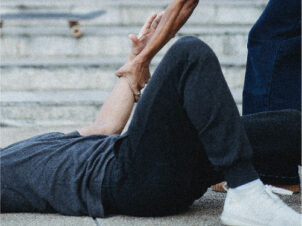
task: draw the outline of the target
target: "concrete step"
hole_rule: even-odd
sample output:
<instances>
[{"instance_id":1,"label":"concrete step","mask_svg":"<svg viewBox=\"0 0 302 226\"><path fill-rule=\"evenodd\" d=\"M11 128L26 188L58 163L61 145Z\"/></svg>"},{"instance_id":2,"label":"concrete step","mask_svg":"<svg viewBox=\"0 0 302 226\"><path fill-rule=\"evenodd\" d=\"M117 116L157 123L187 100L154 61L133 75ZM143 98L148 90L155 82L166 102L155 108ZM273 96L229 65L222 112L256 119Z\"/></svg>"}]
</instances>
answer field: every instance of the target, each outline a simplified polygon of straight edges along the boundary
<instances>
[{"instance_id":1,"label":"concrete step","mask_svg":"<svg viewBox=\"0 0 302 226\"><path fill-rule=\"evenodd\" d=\"M72 91L42 92L1 92L1 120L3 126L28 126L33 124L38 125L60 125L87 124L93 122L100 107L106 99L109 93L107 92L95 90L84 90L80 91Z\"/></svg>"},{"instance_id":2,"label":"concrete step","mask_svg":"<svg viewBox=\"0 0 302 226\"><path fill-rule=\"evenodd\" d=\"M16 127L37 126L48 126L61 125L70 126L82 124L86 124L87 125L93 122L101 106L109 95L109 92L107 92L96 90L79 90L77 91L61 91L53 92L55 91L33 92L2 92L0 105L1 107L1 126L4 127L18 126ZM241 104L241 89L234 89L231 90L239 109Z\"/></svg>"},{"instance_id":3,"label":"concrete step","mask_svg":"<svg viewBox=\"0 0 302 226\"><path fill-rule=\"evenodd\" d=\"M154 11L158 12L165 8L171 0L150 0L142 2L135 0L124 1L120 0L109 0L103 1L89 0L85 1L57 0L50 1L46 0L29 0L25 2L20 0L2 0L0 13L15 12L71 12L84 13L95 10L102 9L107 10L107 14L95 20L80 22L85 36L79 40L70 36L70 32L64 20L59 21L49 20L41 21L37 20L27 21L5 21L3 35L0 39L1 53L1 120L2 126L40 126L63 125L70 126L78 124L86 124L93 121L97 112L117 80L113 73L125 62L130 45L126 34L138 32L146 17ZM205 41L213 48L221 62L223 72L236 100L239 109L241 109L241 95L245 68L247 35L250 28L265 6L267 0L202 0L193 15L176 37L164 48L154 60L151 67L152 72L168 48L180 37L186 35L196 35Z\"/></svg>"},{"instance_id":4,"label":"concrete step","mask_svg":"<svg viewBox=\"0 0 302 226\"><path fill-rule=\"evenodd\" d=\"M107 11L106 15L100 17L91 21L83 22L83 24L94 25L108 25L112 26L123 25L141 25L146 17L153 12L159 12L165 9L171 0L150 0L146 1L132 0L125 1L121 0L107 0L103 1L89 0L79 0L75 1L67 0L60 1L60 0L45 1L28 0L25 2L21 0L1 0L1 13L22 12L62 12L85 13L99 9L103 9ZM229 24L252 25L259 16L267 2L267 0L205 0L200 2L194 13L188 22L190 25L211 24ZM44 22L38 21L29 22L27 21L9 21L5 24L13 26L21 26L29 24L42 27ZM63 21L59 21L58 25L63 25L67 23ZM45 23L49 23L49 21L45 21Z\"/></svg>"},{"instance_id":5,"label":"concrete step","mask_svg":"<svg viewBox=\"0 0 302 226\"><path fill-rule=\"evenodd\" d=\"M58 125L40 126L42 125L36 126L31 126L23 127L25 126L19 127L1 127L1 132L0 147L2 148L7 146L11 144L28 138L36 135L51 132L62 132L66 133L71 132L83 127L84 125L79 124L80 125Z\"/></svg>"},{"instance_id":6,"label":"concrete step","mask_svg":"<svg viewBox=\"0 0 302 226\"><path fill-rule=\"evenodd\" d=\"M2 38L0 39L1 53L1 58L14 57L101 57L124 56L128 55L131 44L128 37L129 33L138 33L141 28L137 26L127 27L84 27L83 31L85 35L79 39L72 37L67 26L62 28L52 27L37 28L33 27L28 28L24 27L8 27L4 29ZM237 56L246 57L247 53L247 38L250 27L230 26L225 27L207 26L190 27L185 25L178 34L177 38L170 41L160 54L162 54L180 37L188 35L194 35L203 40L211 46L219 57Z\"/></svg>"},{"instance_id":7,"label":"concrete step","mask_svg":"<svg viewBox=\"0 0 302 226\"><path fill-rule=\"evenodd\" d=\"M15 67L26 68L26 67L39 68L58 67L59 68L68 66L75 67L114 67L118 66L119 67L124 64L126 59L124 57L98 58L93 57L77 58L66 57L38 58L19 58L14 57L10 58L5 58L1 59L0 64L0 68L11 68ZM239 57L220 57L219 60L221 65L226 66L245 66L246 59ZM157 65L163 57L161 56L157 56L151 61L151 66Z\"/></svg>"},{"instance_id":8,"label":"concrete step","mask_svg":"<svg viewBox=\"0 0 302 226\"><path fill-rule=\"evenodd\" d=\"M116 70L108 68L104 69L100 67L70 67L69 66L62 68L63 67L55 68L57 67L43 68L29 68L31 67L20 68L16 67L12 68L5 68L1 69L1 91L27 91L72 90L99 89L97 90L109 91L112 89L118 78L113 74Z\"/></svg>"},{"instance_id":9,"label":"concrete step","mask_svg":"<svg viewBox=\"0 0 302 226\"><path fill-rule=\"evenodd\" d=\"M94 89L106 91L111 91L118 78L113 74L125 62L125 58L112 58L108 59L94 58L47 58L45 59L4 59L0 62L1 74L1 88L2 92L7 91L44 91L85 90ZM220 60L225 77L231 89L239 88L243 87L245 68L245 63L242 58L222 58ZM153 72L161 59L161 57L156 57L153 61L151 67L151 73Z\"/></svg>"}]
</instances>

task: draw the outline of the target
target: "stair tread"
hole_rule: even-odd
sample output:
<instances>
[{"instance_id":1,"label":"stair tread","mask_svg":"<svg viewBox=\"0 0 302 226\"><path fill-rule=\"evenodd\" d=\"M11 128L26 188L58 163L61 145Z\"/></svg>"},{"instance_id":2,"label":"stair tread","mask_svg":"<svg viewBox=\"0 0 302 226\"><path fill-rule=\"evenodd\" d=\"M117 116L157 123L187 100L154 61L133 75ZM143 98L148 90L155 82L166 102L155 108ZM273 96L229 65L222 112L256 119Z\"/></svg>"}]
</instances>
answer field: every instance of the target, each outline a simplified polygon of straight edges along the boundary
<instances>
[{"instance_id":1,"label":"stair tread","mask_svg":"<svg viewBox=\"0 0 302 226\"><path fill-rule=\"evenodd\" d=\"M103 103L109 95L109 91L91 90L75 90L77 91L69 90L64 90L62 91L5 91L1 92L1 105L12 105L20 103L33 103L56 104L62 104L79 103L83 104L87 103L91 104L92 103Z\"/></svg>"},{"instance_id":2,"label":"stair tread","mask_svg":"<svg viewBox=\"0 0 302 226\"><path fill-rule=\"evenodd\" d=\"M88 103L104 103L110 92L106 91L94 90L65 90L61 91L5 91L1 92L1 105L12 105L20 103L33 103L56 104L62 104L79 103L83 104ZM241 98L242 88L231 89L232 94L234 98L237 103L241 102L242 96Z\"/></svg>"},{"instance_id":3,"label":"stair tread","mask_svg":"<svg viewBox=\"0 0 302 226\"><path fill-rule=\"evenodd\" d=\"M51 25L50 26L41 23L41 27L37 26L31 27L18 26L12 27L8 26L4 26L3 31L4 37L15 36L23 36L25 35L27 39L31 37L48 36L54 37L59 36L59 37L64 36L70 37L71 39L75 39L70 34L69 27L65 25L60 27ZM225 26L203 25L199 26L187 25L182 28L178 33L178 35L217 35L247 35L250 29L250 26L241 26L237 25ZM138 33L142 27L138 26L94 26L84 25L80 27L82 31L86 37L94 36L98 36L107 37L115 36L127 37L131 33Z\"/></svg>"},{"instance_id":4,"label":"stair tread","mask_svg":"<svg viewBox=\"0 0 302 226\"><path fill-rule=\"evenodd\" d=\"M2 0L1 5L6 7L11 6L21 5L29 7L50 7L55 8L53 7L70 6L84 5L101 6L107 5L114 6L144 6L148 7L153 6L165 6L171 2L170 0L150 0L146 1L134 0L129 0L126 2L123 0L111 0L101 1L81 0L75 1L71 0L67 0L61 1L63 0L41 1L31 0L27 0L25 5L24 0L13 0L15 1L7 0ZM256 7L257 6L262 5L267 3L267 0L204 0L199 3L201 5L218 5L216 4L231 5L245 6L247 5Z\"/></svg>"},{"instance_id":5,"label":"stair tread","mask_svg":"<svg viewBox=\"0 0 302 226\"><path fill-rule=\"evenodd\" d=\"M59 67L65 66L75 67L92 66L99 67L111 65L111 66L122 65L126 61L125 57L82 57L78 58L64 57L42 58L24 58L14 57L8 58L9 57L1 59L0 63L0 67ZM244 66L246 63L246 59L241 57L222 57L219 59L222 66ZM152 65L158 64L162 57L155 57L152 62Z\"/></svg>"},{"instance_id":6,"label":"stair tread","mask_svg":"<svg viewBox=\"0 0 302 226\"><path fill-rule=\"evenodd\" d=\"M17 127L3 127L1 128L1 132L0 147L3 148L11 144L21 140L26 139L30 137L35 136L39 134L51 132L63 132L67 133L83 127L84 126L89 124L79 124L81 125L74 124L70 125L62 124L52 124L46 124L42 125L32 124L31 125L22 123L20 121L20 124L16 124Z\"/></svg>"}]
</instances>

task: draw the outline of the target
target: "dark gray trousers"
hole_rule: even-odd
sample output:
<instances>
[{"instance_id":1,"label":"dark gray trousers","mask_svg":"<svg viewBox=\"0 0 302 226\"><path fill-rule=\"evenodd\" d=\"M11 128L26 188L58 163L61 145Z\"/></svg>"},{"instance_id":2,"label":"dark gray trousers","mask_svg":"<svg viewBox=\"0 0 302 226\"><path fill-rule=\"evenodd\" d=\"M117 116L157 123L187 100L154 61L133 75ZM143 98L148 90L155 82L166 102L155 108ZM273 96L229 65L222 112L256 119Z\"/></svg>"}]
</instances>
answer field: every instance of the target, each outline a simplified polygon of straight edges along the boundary
<instances>
[{"instance_id":1,"label":"dark gray trousers","mask_svg":"<svg viewBox=\"0 0 302 226\"><path fill-rule=\"evenodd\" d=\"M177 212L186 207L203 194L208 186L225 178L232 188L259 178L252 164L252 149L242 123L235 103L221 71L220 65L214 53L205 43L194 37L186 37L180 39L170 48L153 75L138 104L126 136L116 147L115 155L106 174L104 186L105 202L109 206L106 210L113 209L107 212L144 216L164 215Z\"/></svg>"}]
</instances>

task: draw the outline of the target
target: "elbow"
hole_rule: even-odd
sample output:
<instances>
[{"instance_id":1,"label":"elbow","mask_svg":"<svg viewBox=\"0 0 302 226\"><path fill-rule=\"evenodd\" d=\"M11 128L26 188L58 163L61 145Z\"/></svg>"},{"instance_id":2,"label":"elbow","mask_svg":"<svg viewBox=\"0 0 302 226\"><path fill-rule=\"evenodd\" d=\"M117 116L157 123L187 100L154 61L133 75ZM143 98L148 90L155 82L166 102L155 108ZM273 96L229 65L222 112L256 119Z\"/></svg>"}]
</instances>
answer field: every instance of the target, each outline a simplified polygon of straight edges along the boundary
<instances>
[{"instance_id":1,"label":"elbow","mask_svg":"<svg viewBox=\"0 0 302 226\"><path fill-rule=\"evenodd\" d=\"M117 134L121 134L122 130L121 128L113 125L108 124L104 124L98 125L100 124L96 124L94 125L98 133L98 134L109 135Z\"/></svg>"}]
</instances>

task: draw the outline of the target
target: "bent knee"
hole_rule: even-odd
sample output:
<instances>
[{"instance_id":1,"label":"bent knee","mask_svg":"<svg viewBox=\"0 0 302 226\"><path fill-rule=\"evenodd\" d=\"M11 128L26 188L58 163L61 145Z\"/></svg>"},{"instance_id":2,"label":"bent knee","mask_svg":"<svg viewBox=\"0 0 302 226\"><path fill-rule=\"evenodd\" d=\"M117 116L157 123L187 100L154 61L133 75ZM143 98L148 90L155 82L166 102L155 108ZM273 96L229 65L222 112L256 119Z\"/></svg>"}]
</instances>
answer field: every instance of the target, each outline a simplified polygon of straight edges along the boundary
<instances>
[{"instance_id":1,"label":"bent knee","mask_svg":"<svg viewBox=\"0 0 302 226\"><path fill-rule=\"evenodd\" d=\"M186 59L191 58L196 58L196 57L200 58L212 56L216 56L215 55L212 49L203 41L196 37L192 36L184 36L176 41L173 45L169 51L171 51L175 54L177 54L182 57L185 57Z\"/></svg>"}]
</instances>

